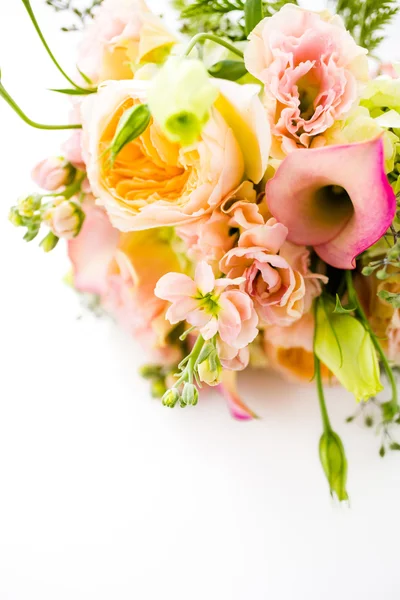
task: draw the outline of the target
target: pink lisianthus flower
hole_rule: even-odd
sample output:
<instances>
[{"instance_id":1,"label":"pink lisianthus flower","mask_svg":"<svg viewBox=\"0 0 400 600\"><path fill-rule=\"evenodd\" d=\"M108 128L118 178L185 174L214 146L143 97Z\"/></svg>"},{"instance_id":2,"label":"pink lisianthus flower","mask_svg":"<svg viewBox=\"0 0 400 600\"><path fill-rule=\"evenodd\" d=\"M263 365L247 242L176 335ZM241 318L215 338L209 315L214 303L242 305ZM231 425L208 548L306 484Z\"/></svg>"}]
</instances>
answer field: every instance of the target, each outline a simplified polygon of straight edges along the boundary
<instances>
[{"instance_id":1,"label":"pink lisianthus flower","mask_svg":"<svg viewBox=\"0 0 400 600\"><path fill-rule=\"evenodd\" d=\"M385 173L384 148L382 138L376 138L367 142L310 149L306 151L297 150L288 155L276 172L274 177L267 182L266 191L267 204L273 216L288 228L288 240L299 245L313 246L316 253L327 263L337 268L346 269L355 269L355 258L381 238L392 223L396 209L396 198Z\"/></svg>"},{"instance_id":2,"label":"pink lisianthus flower","mask_svg":"<svg viewBox=\"0 0 400 600\"><path fill-rule=\"evenodd\" d=\"M238 350L245 347L254 340L258 333L257 325L258 319L252 301L248 295L242 291L231 288L243 282L244 278L232 279L215 279L211 266L204 261L197 265L194 279L182 273L169 273L163 276L158 282L155 289L156 296L171 303L166 313L166 317L172 325L184 321L198 328L200 333L206 341L218 334L222 341Z\"/></svg>"},{"instance_id":3,"label":"pink lisianthus flower","mask_svg":"<svg viewBox=\"0 0 400 600\"><path fill-rule=\"evenodd\" d=\"M300 318L304 311L305 284L302 274L294 269L284 257L278 254L284 243L287 235L287 228L273 219L269 219L266 224L255 227L244 232L240 237L238 247L231 250L221 260L220 267L221 271L231 278L243 277L244 281L240 287L253 299L258 316L262 325L277 324L284 326L288 325Z\"/></svg>"},{"instance_id":4,"label":"pink lisianthus flower","mask_svg":"<svg viewBox=\"0 0 400 600\"><path fill-rule=\"evenodd\" d=\"M210 215L206 215L197 221L183 225L177 228L177 234L184 242L188 250L188 257L195 262L204 260L212 266L215 274L219 272L218 263L226 253L236 244L240 230L249 228L265 223L257 202L256 192L251 182L245 181L225 198L220 207L215 210Z\"/></svg>"},{"instance_id":5,"label":"pink lisianthus flower","mask_svg":"<svg viewBox=\"0 0 400 600\"><path fill-rule=\"evenodd\" d=\"M368 79L367 51L357 45L338 16L331 16L328 12L316 13L288 4L272 17L263 19L249 36L249 43L245 53L245 63L249 72L265 84L266 106L269 114L274 141L272 154L279 158L298 147L308 147L313 137L322 133L348 112L357 100L359 83Z\"/></svg>"}]
</instances>

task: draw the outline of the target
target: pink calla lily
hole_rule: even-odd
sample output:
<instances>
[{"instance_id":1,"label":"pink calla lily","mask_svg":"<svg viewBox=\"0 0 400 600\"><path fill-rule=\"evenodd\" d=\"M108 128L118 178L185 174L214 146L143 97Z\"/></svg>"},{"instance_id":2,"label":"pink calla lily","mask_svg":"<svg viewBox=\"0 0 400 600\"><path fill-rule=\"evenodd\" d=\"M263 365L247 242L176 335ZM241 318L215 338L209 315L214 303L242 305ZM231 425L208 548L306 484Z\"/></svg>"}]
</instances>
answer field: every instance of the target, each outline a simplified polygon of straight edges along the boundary
<instances>
[{"instance_id":1,"label":"pink calla lily","mask_svg":"<svg viewBox=\"0 0 400 600\"><path fill-rule=\"evenodd\" d=\"M355 258L381 238L392 222L396 208L396 198L386 176L384 168L384 151L382 138L377 138L367 142L345 145L293 151L283 162L272 179L267 183L266 194L269 209L274 217L288 228L289 232L287 239L295 244L313 246L317 254L327 263L337 268L346 269L355 269Z\"/></svg>"}]
</instances>

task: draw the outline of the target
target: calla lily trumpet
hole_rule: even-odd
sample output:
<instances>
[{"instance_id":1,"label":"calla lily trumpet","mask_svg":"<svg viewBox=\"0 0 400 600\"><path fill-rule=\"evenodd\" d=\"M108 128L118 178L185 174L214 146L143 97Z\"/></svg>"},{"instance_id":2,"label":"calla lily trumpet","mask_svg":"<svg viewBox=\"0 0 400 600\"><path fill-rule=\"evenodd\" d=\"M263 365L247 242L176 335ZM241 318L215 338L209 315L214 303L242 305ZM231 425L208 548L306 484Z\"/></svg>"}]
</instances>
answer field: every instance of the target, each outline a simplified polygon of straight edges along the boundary
<instances>
[{"instance_id":1,"label":"calla lily trumpet","mask_svg":"<svg viewBox=\"0 0 400 600\"><path fill-rule=\"evenodd\" d=\"M292 152L283 162L272 179L267 183L266 192L268 206L273 216L287 227L289 231L288 240L296 244L312 246L318 255L327 263L337 268L346 269L355 269L355 258L382 237L390 226L396 210L396 201L394 193L385 174L383 141L380 137L367 142L311 149L306 152L299 150Z\"/></svg>"}]
</instances>

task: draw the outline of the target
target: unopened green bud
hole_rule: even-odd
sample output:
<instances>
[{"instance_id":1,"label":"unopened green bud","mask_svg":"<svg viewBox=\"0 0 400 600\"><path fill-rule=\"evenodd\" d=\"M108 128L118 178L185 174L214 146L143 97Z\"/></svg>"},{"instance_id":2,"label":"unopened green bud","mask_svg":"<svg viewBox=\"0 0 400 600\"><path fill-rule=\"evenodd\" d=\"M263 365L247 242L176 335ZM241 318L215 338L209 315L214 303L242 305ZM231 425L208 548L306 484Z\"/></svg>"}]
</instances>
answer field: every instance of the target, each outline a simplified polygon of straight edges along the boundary
<instances>
[{"instance_id":1,"label":"unopened green bud","mask_svg":"<svg viewBox=\"0 0 400 600\"><path fill-rule=\"evenodd\" d=\"M166 387L164 379L160 378L153 381L151 385L151 394L153 398L162 398L165 393L167 388Z\"/></svg>"},{"instance_id":2,"label":"unopened green bud","mask_svg":"<svg viewBox=\"0 0 400 600\"><path fill-rule=\"evenodd\" d=\"M115 134L109 149L110 153L110 165L112 168L117 156L125 146L141 135L147 128L150 122L151 116L149 108L147 104L138 104L126 110L121 117L117 126Z\"/></svg>"},{"instance_id":3,"label":"unopened green bud","mask_svg":"<svg viewBox=\"0 0 400 600\"><path fill-rule=\"evenodd\" d=\"M40 245L45 252L49 252L55 248L59 240L59 237L55 236L51 230L46 236L40 243Z\"/></svg>"},{"instance_id":4,"label":"unopened green bud","mask_svg":"<svg viewBox=\"0 0 400 600\"><path fill-rule=\"evenodd\" d=\"M384 268L380 269L376 272L376 276L379 280L383 280L387 279L390 275L389 276L386 270L386 267L382 267Z\"/></svg>"},{"instance_id":5,"label":"unopened green bud","mask_svg":"<svg viewBox=\"0 0 400 600\"><path fill-rule=\"evenodd\" d=\"M375 268L376 267L369 266L365 266L362 270L362 274L365 276L369 276L374 272Z\"/></svg>"},{"instance_id":6,"label":"unopened green bud","mask_svg":"<svg viewBox=\"0 0 400 600\"><path fill-rule=\"evenodd\" d=\"M26 197L20 198L17 205L19 214L23 217L27 218L31 218L38 209L40 208L41 204L42 196L37 194L33 194Z\"/></svg>"},{"instance_id":7,"label":"unopened green bud","mask_svg":"<svg viewBox=\"0 0 400 600\"><path fill-rule=\"evenodd\" d=\"M209 117L210 109L218 95L218 90L212 83L205 66L200 60L172 57L165 64L154 78L148 93L150 110L169 140L186 145L190 145L196 141Z\"/></svg>"},{"instance_id":8,"label":"unopened green bud","mask_svg":"<svg viewBox=\"0 0 400 600\"><path fill-rule=\"evenodd\" d=\"M201 381L211 386L219 385L222 371L222 367L216 349L213 347L206 359L201 362L198 366L198 373Z\"/></svg>"},{"instance_id":9,"label":"unopened green bud","mask_svg":"<svg viewBox=\"0 0 400 600\"><path fill-rule=\"evenodd\" d=\"M185 406L195 406L198 401L198 391L195 385L190 383L185 383L184 386L181 398L181 403Z\"/></svg>"},{"instance_id":10,"label":"unopened green bud","mask_svg":"<svg viewBox=\"0 0 400 600\"><path fill-rule=\"evenodd\" d=\"M321 437L319 447L320 460L329 484L331 495L335 494L340 501L348 500L348 496L346 488L347 474L347 461L344 448L340 437L334 431L330 430L324 433Z\"/></svg>"},{"instance_id":11,"label":"unopened green bud","mask_svg":"<svg viewBox=\"0 0 400 600\"><path fill-rule=\"evenodd\" d=\"M162 398L162 403L163 405L168 407L173 408L180 399L180 396L179 391L175 388L171 388L165 392Z\"/></svg>"},{"instance_id":12,"label":"unopened green bud","mask_svg":"<svg viewBox=\"0 0 400 600\"><path fill-rule=\"evenodd\" d=\"M159 378L162 372L162 368L158 365L147 364L149 365L144 365L139 369L139 373L143 378L148 379Z\"/></svg>"},{"instance_id":13,"label":"unopened green bud","mask_svg":"<svg viewBox=\"0 0 400 600\"><path fill-rule=\"evenodd\" d=\"M9 215L9 219L12 224L17 227L22 226L23 224L23 220L16 207L12 207L10 210Z\"/></svg>"}]
</instances>

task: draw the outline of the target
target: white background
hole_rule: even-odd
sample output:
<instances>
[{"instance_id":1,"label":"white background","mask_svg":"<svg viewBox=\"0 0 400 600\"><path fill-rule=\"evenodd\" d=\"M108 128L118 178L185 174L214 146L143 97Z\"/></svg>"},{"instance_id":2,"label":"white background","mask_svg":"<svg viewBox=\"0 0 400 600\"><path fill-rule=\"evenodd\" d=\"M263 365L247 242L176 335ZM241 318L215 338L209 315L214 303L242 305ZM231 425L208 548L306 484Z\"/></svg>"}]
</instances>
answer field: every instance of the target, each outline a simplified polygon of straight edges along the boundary
<instances>
[{"instance_id":1,"label":"white background","mask_svg":"<svg viewBox=\"0 0 400 600\"><path fill-rule=\"evenodd\" d=\"M317 448L321 427L314 386L297 388L265 375L246 373L241 378L241 393L263 419L245 424L231 420L223 400L212 393L195 408L168 410L149 397L147 384L136 375L142 358L138 347L105 319L98 319L83 312L75 295L61 282L68 266L62 246L45 256L35 242L26 245L7 220L8 209L18 195L32 190L28 172L37 160L56 153L66 134L38 132L23 125L5 104L0 104L0 164L1 186L0 231L1 296L0 325L1 363L0 390L0 600L337 600L399 600L399 558L400 456L392 454L382 460L378 455L379 437L359 424L344 424L344 418L355 410L353 399L341 390L327 392L333 424L344 440L349 462L350 509L332 504L318 458ZM66 121L68 102L44 90L64 85L34 35L20 0L0 1L0 59L4 84L32 117L45 122ZM73 37L58 32L59 19L39 0L32 2L50 42L65 65L73 66ZM394 25L382 52L400 59L400 48Z\"/></svg>"}]
</instances>

